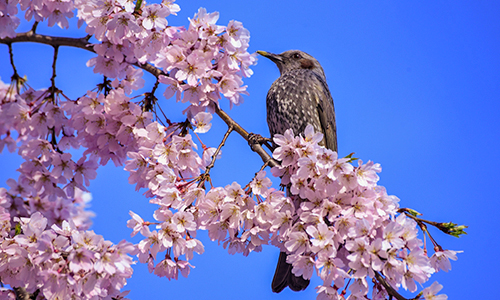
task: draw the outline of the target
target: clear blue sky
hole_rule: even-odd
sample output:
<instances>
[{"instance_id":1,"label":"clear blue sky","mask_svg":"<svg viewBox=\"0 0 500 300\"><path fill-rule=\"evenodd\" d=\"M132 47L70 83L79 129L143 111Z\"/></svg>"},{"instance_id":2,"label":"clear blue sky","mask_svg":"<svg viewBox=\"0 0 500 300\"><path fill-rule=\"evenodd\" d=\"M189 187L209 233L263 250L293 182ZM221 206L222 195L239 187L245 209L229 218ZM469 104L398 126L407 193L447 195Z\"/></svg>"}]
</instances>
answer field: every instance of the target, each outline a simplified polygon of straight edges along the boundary
<instances>
[{"instance_id":1,"label":"clear blue sky","mask_svg":"<svg viewBox=\"0 0 500 300\"><path fill-rule=\"evenodd\" d=\"M251 34L250 51L263 50L274 52L297 49L308 52L322 63L335 102L340 156L356 151L356 157L382 163L381 184L401 199L400 206L417 209L428 219L469 225L468 235L459 239L431 231L444 248L464 251L452 265L452 272L436 274L426 286L436 280L445 286L443 290L451 299L489 299L498 293L497 280L499 267L497 227L499 204L500 90L500 5L494 1L250 1L178 1L182 11L177 16L168 18L171 25L185 25L200 6L220 13L219 24L224 25L231 19L241 21ZM273 294L270 285L279 251L272 247L265 247L262 253L253 253L248 257L228 255L222 247L209 241L206 234L200 234L206 251L191 262L195 267L188 278L171 281L149 274L145 265L138 265L128 285L131 299L311 299L316 297L314 286L320 283L316 276L306 292ZM102 169L90 188L93 194L92 209L97 215L92 229L114 242L129 238L130 231L126 226L130 209L148 218L154 209L143 196L127 184L128 173L111 165ZM268 135L265 113L265 96L270 85L279 75L277 68L268 60L261 58L254 68L254 75L245 81L250 93L244 104L231 110L230 115L249 131ZM236 135L230 137L213 172L214 184L223 186L235 180L245 185L261 165L259 157L252 153L240 137ZM81 50L64 48L59 51L57 86L77 98L101 79L85 67L85 63L92 55ZM52 47L32 44L15 44L14 48L18 70L21 75L27 74L31 84L36 88L49 87ZM17 177L15 169L20 160L14 155L1 153L0 187L8 177ZM215 120L211 133L201 136L208 145L216 146L226 128L221 121ZM0 75L5 82L12 74L9 65L6 46L0 44ZM58 30L44 32L74 36L84 36L74 29L68 32ZM161 100L164 109L174 104L173 100Z\"/></svg>"}]
</instances>

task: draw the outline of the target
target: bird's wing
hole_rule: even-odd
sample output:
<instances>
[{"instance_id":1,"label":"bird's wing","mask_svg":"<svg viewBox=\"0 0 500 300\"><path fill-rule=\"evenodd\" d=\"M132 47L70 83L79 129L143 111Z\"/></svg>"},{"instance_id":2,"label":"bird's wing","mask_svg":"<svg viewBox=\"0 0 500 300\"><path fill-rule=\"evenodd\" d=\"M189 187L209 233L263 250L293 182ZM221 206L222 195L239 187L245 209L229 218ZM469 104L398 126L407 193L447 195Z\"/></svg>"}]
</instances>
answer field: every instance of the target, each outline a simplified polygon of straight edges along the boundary
<instances>
[{"instance_id":1,"label":"bird's wing","mask_svg":"<svg viewBox=\"0 0 500 300\"><path fill-rule=\"evenodd\" d=\"M317 104L317 111L319 118L320 123L324 136L325 146L329 149L336 151L338 150L337 145L337 141L336 126L334 106L332 97L329 90L326 82L321 76L315 75L316 78L314 86L315 96Z\"/></svg>"}]
</instances>

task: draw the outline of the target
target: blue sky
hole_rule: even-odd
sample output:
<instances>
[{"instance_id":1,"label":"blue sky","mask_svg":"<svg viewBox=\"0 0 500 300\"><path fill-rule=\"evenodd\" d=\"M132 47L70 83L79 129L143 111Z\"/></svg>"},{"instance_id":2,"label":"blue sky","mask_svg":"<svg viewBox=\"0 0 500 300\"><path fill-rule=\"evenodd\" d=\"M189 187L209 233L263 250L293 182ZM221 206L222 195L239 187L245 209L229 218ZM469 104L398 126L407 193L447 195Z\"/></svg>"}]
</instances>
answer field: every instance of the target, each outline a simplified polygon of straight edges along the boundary
<instances>
[{"instance_id":1,"label":"blue sky","mask_svg":"<svg viewBox=\"0 0 500 300\"><path fill-rule=\"evenodd\" d=\"M264 50L272 52L299 49L307 52L319 60L325 71L336 108L339 150L341 157L355 151L356 157L381 163L380 183L392 194L399 197L401 207L411 207L424 214L424 218L437 221L451 221L469 226L468 235L458 239L431 231L444 248L464 251L452 265L452 272L434 275L426 286L435 280L444 285L443 291L452 299L487 299L497 293L497 271L499 267L497 230L498 210L500 118L500 5L492 1L307 1L179 1L181 13L168 19L171 25L185 25L200 6L220 13L219 24L224 25L231 19L241 21L251 34L249 51ZM202 233L200 237L205 246L205 254L195 257L192 263L195 267L188 278L171 281L149 274L145 265L136 266L134 276L129 282L130 299L313 299L317 296L314 287L320 282L316 276L306 291L297 294L288 290L273 295L270 285L279 251L272 247L264 247L264 252L232 256ZM92 209L97 215L92 229L114 242L129 238L130 230L126 226L130 209L148 218L155 208L127 182L128 174L121 168L110 165L103 168L90 186L93 196ZM251 78L246 80L250 94L242 105L229 110L227 103L222 106L248 131L268 135L265 113L265 96L270 85L280 74L272 62L260 57ZM234 134L229 139L212 173L214 185L224 186L235 180L245 185L262 165L259 157L251 152L242 138ZM85 67L85 62L93 55L82 50L62 48L59 54L57 84L75 99L102 79ZM26 74L34 88L48 87L50 80L52 48L48 46L24 43L14 45L16 64L21 75ZM1 153L0 187L8 177L18 178L15 170L20 161L15 155ZM220 120L214 120L213 129L201 138L209 145L216 146L226 128ZM11 76L6 46L0 44L0 76L4 82ZM82 30L45 30L42 25L38 32L83 37ZM161 101L162 108L181 107L170 100Z\"/></svg>"}]
</instances>

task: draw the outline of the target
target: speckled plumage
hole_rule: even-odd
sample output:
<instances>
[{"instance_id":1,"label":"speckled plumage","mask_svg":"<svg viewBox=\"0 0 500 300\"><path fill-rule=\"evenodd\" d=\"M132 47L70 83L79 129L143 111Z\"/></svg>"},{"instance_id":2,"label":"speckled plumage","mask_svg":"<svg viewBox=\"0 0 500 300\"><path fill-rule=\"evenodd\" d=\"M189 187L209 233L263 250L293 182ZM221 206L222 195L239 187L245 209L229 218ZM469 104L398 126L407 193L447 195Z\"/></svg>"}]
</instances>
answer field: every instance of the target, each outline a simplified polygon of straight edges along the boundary
<instances>
[{"instance_id":1,"label":"speckled plumage","mask_svg":"<svg viewBox=\"0 0 500 300\"><path fill-rule=\"evenodd\" d=\"M281 75L271 86L267 95L266 103L267 109L267 120L271 135L282 134L291 127L295 134L303 133L307 124L312 124L316 131L324 133L324 145L333 151L337 151L337 144L334 105L326 80L323 69L317 60L303 51L291 50L278 55L261 51L258 52L274 61L280 70Z\"/></svg>"},{"instance_id":2,"label":"speckled plumage","mask_svg":"<svg viewBox=\"0 0 500 300\"><path fill-rule=\"evenodd\" d=\"M296 50L290 50L277 55L259 50L258 53L272 60L279 68L281 75L271 86L266 98L267 114L267 120L271 135L282 134L289 128L293 129L294 134L302 134L308 124L312 124L315 130L324 134L323 145L332 150L337 152L337 141L334 106L332 97L330 93L322 67L316 59L304 52ZM304 290L308 286L309 281L300 276L295 276L292 272L292 266L286 262L287 254L281 251L272 284L272 291L278 293L288 286L294 291Z\"/></svg>"}]
</instances>

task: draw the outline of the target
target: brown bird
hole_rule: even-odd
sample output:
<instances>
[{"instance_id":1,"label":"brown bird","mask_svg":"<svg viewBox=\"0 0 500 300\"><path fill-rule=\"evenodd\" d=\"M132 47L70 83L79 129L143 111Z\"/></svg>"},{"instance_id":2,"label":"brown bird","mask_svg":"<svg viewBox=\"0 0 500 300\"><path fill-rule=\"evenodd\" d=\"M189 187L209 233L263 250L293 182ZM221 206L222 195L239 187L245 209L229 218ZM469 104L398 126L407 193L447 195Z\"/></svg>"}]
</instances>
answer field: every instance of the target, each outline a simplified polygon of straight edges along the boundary
<instances>
[{"instance_id":1,"label":"brown bird","mask_svg":"<svg viewBox=\"0 0 500 300\"><path fill-rule=\"evenodd\" d=\"M278 134L283 134L286 130L291 128L295 134L303 133L307 125L311 124L317 132L322 132L324 136L322 144L333 151L337 151L337 141L335 115L333 100L328 87L323 69L317 60L307 53L296 50L289 50L277 55L263 51L256 51L261 55L273 61L279 69L281 75L271 86L268 92L266 100L267 112L267 120L271 136ZM305 289L310 282L301 276L295 276L292 272L292 265L286 262L287 254L281 251L272 283L272 291L278 293L288 286L292 291L300 291Z\"/></svg>"}]
</instances>

